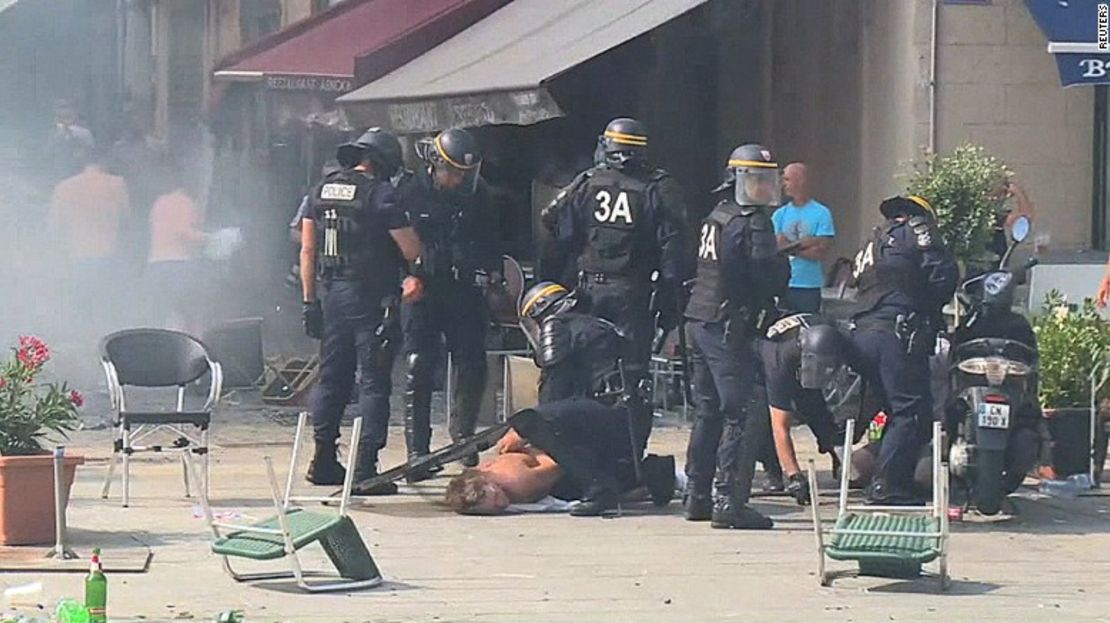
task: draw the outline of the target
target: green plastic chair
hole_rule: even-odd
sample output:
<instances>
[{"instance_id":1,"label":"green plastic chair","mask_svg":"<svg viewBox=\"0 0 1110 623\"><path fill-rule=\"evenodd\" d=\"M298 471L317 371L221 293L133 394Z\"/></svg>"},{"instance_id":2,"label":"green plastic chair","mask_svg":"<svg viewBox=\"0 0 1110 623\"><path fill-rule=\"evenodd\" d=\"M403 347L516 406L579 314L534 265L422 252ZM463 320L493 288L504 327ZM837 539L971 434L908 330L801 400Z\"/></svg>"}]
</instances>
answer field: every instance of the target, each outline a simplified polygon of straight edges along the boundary
<instances>
[{"instance_id":1,"label":"green plastic chair","mask_svg":"<svg viewBox=\"0 0 1110 623\"><path fill-rule=\"evenodd\" d=\"M271 457L264 457L275 510L275 516L247 525L215 521L206 492L201 496L204 513L214 536L211 551L221 557L225 571L238 582L274 579L295 578L299 587L308 592L342 591L369 588L380 585L383 580L381 573L354 523L347 514L353 481L353 469L347 470L337 513L310 511L294 505L307 502L335 502L335 497L305 496L292 496L297 460L308 414L300 413L284 494L279 489ZM321 545L342 581L307 582L297 552L314 542ZM288 571L245 574L237 571L231 565L232 557L257 561L270 561L287 558L292 568ZM352 466L357 463L362 417L354 420L349 461Z\"/></svg>"},{"instance_id":2,"label":"green plastic chair","mask_svg":"<svg viewBox=\"0 0 1110 623\"><path fill-rule=\"evenodd\" d=\"M942 437L940 422L933 423L933 498L931 503L921 507L885 507L848 504L848 499L854 420L849 419L845 435L845 454L841 476L837 519L831 528L823 527L819 505L819 492L814 461L810 460L808 465L812 514L819 557L818 578L822 586L829 586L839 574L826 570L826 559L859 563L859 574L903 578L919 577L923 564L938 561L938 575L942 590L948 590L950 582L947 566L949 478L947 465L941 461Z\"/></svg>"}]
</instances>

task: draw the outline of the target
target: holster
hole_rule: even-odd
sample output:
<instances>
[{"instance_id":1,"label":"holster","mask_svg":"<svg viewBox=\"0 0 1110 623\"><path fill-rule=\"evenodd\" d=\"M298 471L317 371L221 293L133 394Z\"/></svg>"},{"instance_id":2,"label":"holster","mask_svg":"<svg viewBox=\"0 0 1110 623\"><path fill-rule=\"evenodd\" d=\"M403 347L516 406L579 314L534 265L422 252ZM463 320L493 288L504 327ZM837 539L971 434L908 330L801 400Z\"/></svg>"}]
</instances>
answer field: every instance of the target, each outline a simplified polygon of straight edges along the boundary
<instances>
[{"instance_id":1,"label":"holster","mask_svg":"<svg viewBox=\"0 0 1110 623\"><path fill-rule=\"evenodd\" d=\"M897 315L894 331L901 341L906 354L913 356L929 356L935 347L936 333L929 321L919 314L912 314L906 315Z\"/></svg>"}]
</instances>

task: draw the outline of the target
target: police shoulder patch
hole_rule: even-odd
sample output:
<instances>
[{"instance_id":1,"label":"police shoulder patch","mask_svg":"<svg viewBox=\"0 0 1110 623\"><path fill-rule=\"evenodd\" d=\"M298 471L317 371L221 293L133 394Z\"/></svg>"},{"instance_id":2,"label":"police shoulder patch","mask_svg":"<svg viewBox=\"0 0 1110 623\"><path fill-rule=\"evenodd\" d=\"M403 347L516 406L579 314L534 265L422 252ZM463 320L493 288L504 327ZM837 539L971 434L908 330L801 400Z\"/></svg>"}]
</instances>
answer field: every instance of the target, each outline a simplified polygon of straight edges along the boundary
<instances>
[{"instance_id":1,"label":"police shoulder patch","mask_svg":"<svg viewBox=\"0 0 1110 623\"><path fill-rule=\"evenodd\" d=\"M934 241L931 223L925 217L912 217L908 223L916 239L916 245L922 249L927 249L933 246Z\"/></svg>"},{"instance_id":2,"label":"police shoulder patch","mask_svg":"<svg viewBox=\"0 0 1110 623\"><path fill-rule=\"evenodd\" d=\"M350 201L355 198L357 190L357 186L352 184L338 183L329 183L323 185L320 190L320 199L327 200Z\"/></svg>"},{"instance_id":3,"label":"police shoulder patch","mask_svg":"<svg viewBox=\"0 0 1110 623\"><path fill-rule=\"evenodd\" d=\"M768 328L766 335L767 339L773 339L793 329L807 324L806 319L806 314L795 314L785 317L777 321Z\"/></svg>"}]
</instances>

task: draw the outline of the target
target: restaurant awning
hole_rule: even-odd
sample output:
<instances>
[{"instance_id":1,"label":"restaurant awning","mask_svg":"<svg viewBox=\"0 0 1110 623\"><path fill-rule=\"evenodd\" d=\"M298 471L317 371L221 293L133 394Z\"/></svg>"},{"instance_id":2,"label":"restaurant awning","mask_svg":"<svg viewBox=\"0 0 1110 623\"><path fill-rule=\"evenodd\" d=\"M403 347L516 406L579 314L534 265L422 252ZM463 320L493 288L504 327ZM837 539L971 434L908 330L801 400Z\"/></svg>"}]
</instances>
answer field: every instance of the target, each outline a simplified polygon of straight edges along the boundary
<instances>
[{"instance_id":1,"label":"restaurant awning","mask_svg":"<svg viewBox=\"0 0 1110 623\"><path fill-rule=\"evenodd\" d=\"M1095 0L1026 0L1026 4L1033 17L1048 40L1048 52L1054 53L1063 86L1110 84L1110 9L1107 2Z\"/></svg>"},{"instance_id":2,"label":"restaurant awning","mask_svg":"<svg viewBox=\"0 0 1110 623\"><path fill-rule=\"evenodd\" d=\"M379 125L400 133L431 132L454 126L474 126L498 124L528 125L563 115L563 111L545 86L550 80L580 64L653 29L702 4L707 0L516 0L395 71L344 96L337 100L353 125L361 127Z\"/></svg>"},{"instance_id":3,"label":"restaurant awning","mask_svg":"<svg viewBox=\"0 0 1110 623\"><path fill-rule=\"evenodd\" d=\"M509 0L348 0L310 18L303 20L240 50L222 60L214 74L215 80L262 82L270 89L342 93L386 74L503 6Z\"/></svg>"}]
</instances>

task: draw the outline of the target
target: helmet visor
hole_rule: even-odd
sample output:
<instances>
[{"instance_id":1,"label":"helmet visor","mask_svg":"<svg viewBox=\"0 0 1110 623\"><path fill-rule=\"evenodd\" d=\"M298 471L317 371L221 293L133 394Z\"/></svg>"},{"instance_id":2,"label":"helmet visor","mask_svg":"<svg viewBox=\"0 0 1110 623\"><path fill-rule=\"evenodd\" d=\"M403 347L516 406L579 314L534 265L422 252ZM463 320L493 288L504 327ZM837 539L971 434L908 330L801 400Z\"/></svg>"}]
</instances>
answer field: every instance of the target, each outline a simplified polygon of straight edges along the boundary
<instances>
[{"instance_id":1,"label":"helmet visor","mask_svg":"<svg viewBox=\"0 0 1110 623\"><path fill-rule=\"evenodd\" d=\"M838 357L822 354L803 351L799 369L799 382L803 389L823 389L833 380L841 365L841 361Z\"/></svg>"},{"instance_id":2,"label":"helmet visor","mask_svg":"<svg viewBox=\"0 0 1110 623\"><path fill-rule=\"evenodd\" d=\"M745 167L733 168L735 179L734 193L737 204L744 206L766 206L773 205L777 206L780 202L781 194L780 178L777 166L767 167Z\"/></svg>"},{"instance_id":3,"label":"helmet visor","mask_svg":"<svg viewBox=\"0 0 1110 623\"><path fill-rule=\"evenodd\" d=\"M518 322L527 340L533 351L538 353L540 349L540 327L539 323L536 319L526 316L522 316Z\"/></svg>"}]
</instances>

